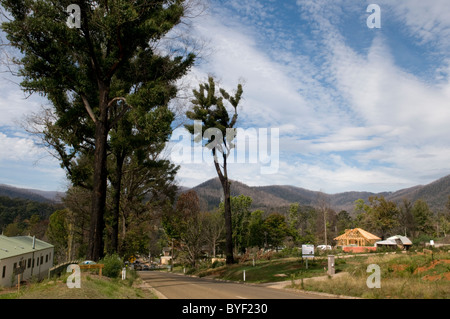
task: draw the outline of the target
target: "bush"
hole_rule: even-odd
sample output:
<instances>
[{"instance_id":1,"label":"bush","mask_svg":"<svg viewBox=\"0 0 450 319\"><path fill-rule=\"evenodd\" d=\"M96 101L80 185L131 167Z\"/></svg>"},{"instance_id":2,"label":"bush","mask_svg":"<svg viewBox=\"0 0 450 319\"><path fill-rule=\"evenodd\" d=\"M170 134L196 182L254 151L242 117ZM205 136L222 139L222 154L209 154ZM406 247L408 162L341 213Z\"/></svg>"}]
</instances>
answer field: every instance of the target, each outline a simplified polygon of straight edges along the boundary
<instances>
[{"instance_id":1,"label":"bush","mask_svg":"<svg viewBox=\"0 0 450 319\"><path fill-rule=\"evenodd\" d=\"M436 238L430 235L425 234L421 234L420 236L413 239L412 242L414 246L424 246L425 244L431 242L429 241Z\"/></svg>"},{"instance_id":2,"label":"bush","mask_svg":"<svg viewBox=\"0 0 450 319\"><path fill-rule=\"evenodd\" d=\"M217 260L216 261L215 260L213 264L212 262L211 268L214 268L212 269L223 266L225 265L225 262Z\"/></svg>"},{"instance_id":3,"label":"bush","mask_svg":"<svg viewBox=\"0 0 450 319\"><path fill-rule=\"evenodd\" d=\"M103 272L101 273L106 276L112 278L118 278L120 275L121 271L123 267L123 262L121 258L116 254L111 254L113 255L108 255L103 258L100 262L100 263L104 264Z\"/></svg>"}]
</instances>

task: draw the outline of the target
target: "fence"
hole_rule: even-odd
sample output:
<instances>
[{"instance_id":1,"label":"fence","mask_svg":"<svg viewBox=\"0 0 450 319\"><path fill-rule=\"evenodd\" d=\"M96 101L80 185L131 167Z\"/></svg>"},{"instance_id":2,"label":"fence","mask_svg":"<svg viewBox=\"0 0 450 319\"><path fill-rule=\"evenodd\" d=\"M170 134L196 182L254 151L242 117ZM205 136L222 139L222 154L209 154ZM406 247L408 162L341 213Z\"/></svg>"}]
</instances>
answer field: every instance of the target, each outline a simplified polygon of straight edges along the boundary
<instances>
[{"instance_id":1,"label":"fence","mask_svg":"<svg viewBox=\"0 0 450 319\"><path fill-rule=\"evenodd\" d=\"M88 264L84 265L80 265L80 269L99 269L99 275L101 278L102 274L102 270L104 266L104 264Z\"/></svg>"},{"instance_id":2,"label":"fence","mask_svg":"<svg viewBox=\"0 0 450 319\"><path fill-rule=\"evenodd\" d=\"M48 273L48 277L49 279L54 276L60 276L61 274L62 273L66 271L68 265L73 264L78 264L82 261L80 260L74 260L72 261L68 261L57 265L49 269Z\"/></svg>"}]
</instances>

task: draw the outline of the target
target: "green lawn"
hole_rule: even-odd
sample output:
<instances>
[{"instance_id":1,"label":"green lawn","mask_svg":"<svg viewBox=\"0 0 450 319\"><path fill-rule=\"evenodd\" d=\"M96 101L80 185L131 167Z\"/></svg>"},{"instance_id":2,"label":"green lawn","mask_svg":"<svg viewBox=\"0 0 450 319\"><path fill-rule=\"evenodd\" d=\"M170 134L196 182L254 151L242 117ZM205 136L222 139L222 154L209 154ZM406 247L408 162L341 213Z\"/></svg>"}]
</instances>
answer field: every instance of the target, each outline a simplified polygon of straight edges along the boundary
<instances>
[{"instance_id":1,"label":"green lawn","mask_svg":"<svg viewBox=\"0 0 450 319\"><path fill-rule=\"evenodd\" d=\"M246 282L259 283L275 282L326 275L327 260L317 258L313 260L308 260L308 270L306 267L306 260L302 260L301 258L286 258L267 261L257 261L254 267L252 261L241 264L220 267L215 269L210 269L198 272L197 275L202 276L213 276L222 279L236 281L243 281L243 273L245 269ZM342 271L345 267L345 263L338 261L337 264L337 271Z\"/></svg>"},{"instance_id":2,"label":"green lawn","mask_svg":"<svg viewBox=\"0 0 450 319\"><path fill-rule=\"evenodd\" d=\"M66 282L68 274L57 279L45 280L39 283L31 283L21 287L19 294L16 288L12 288L0 290L0 299L145 299L155 299L156 297L149 290L140 288L140 279L132 275L128 275L126 280L116 279L112 279L104 276L100 277L95 274L87 273L83 272L81 279L81 288L68 288Z\"/></svg>"}]
</instances>

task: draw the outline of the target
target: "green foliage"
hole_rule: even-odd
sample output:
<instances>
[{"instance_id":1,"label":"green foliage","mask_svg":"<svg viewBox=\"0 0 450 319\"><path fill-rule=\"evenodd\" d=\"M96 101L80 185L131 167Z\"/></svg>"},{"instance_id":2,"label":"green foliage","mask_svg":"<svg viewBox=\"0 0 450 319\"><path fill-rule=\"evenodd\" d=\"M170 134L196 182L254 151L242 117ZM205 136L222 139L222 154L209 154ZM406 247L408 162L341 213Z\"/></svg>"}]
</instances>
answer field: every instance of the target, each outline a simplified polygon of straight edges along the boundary
<instances>
[{"instance_id":1,"label":"green foliage","mask_svg":"<svg viewBox=\"0 0 450 319\"><path fill-rule=\"evenodd\" d=\"M355 209L357 215L353 225L363 228L380 236L385 237L389 235L402 234L406 233L413 239L425 235L433 236L440 234L435 234L434 223L438 225L444 233L448 228L448 219L446 214L442 212L435 215L430 209L426 201L420 199L412 203L405 198L398 206L395 202L388 201L382 196L378 197L369 197L369 201L367 204L361 199L355 201Z\"/></svg>"},{"instance_id":2,"label":"green foliage","mask_svg":"<svg viewBox=\"0 0 450 319\"><path fill-rule=\"evenodd\" d=\"M52 203L40 202L27 199L17 198L11 198L3 196L0 196L0 230L7 236L15 236L25 234L35 235L39 238L43 238L45 234L46 224L50 215L60 206Z\"/></svg>"},{"instance_id":3,"label":"green foliage","mask_svg":"<svg viewBox=\"0 0 450 319\"><path fill-rule=\"evenodd\" d=\"M174 51L159 55L165 50L154 50L160 40L175 26L180 23L185 11L184 0L144 1L87 1L76 1L81 10L81 28L69 28L66 24L67 16L66 9L69 2L45 0L27 1L2 0L1 4L9 18L1 25L11 45L21 51L21 56L17 60L22 78L21 86L26 92L43 94L52 105L41 125L43 129L38 133L45 145L51 148L59 159L73 185L94 189L93 196L89 254L95 259L103 254L103 239L108 173L119 194L123 190L120 186L121 165L116 165L117 170L106 160L109 154L121 160L135 151L140 154L133 154L139 159L152 158L154 163L170 134L173 115L168 109L169 102L177 93L176 81L185 75L194 62L194 55L175 56ZM112 238L117 238L118 212L120 205L116 202L116 209L111 220ZM138 197L143 193L127 195ZM146 195L152 193L147 189Z\"/></svg>"},{"instance_id":4,"label":"green foliage","mask_svg":"<svg viewBox=\"0 0 450 319\"><path fill-rule=\"evenodd\" d=\"M57 261L61 261L66 260L67 254L68 241L69 235L68 227L69 227L67 219L68 209L60 210L53 213L50 217L48 227L46 233L50 243L54 245L55 252L54 253Z\"/></svg>"},{"instance_id":5,"label":"green foliage","mask_svg":"<svg viewBox=\"0 0 450 319\"><path fill-rule=\"evenodd\" d=\"M340 235L344 233L346 229L350 229L354 228L354 223L353 219L347 211L342 211L337 214L337 223L338 235Z\"/></svg>"},{"instance_id":6,"label":"green foliage","mask_svg":"<svg viewBox=\"0 0 450 319\"><path fill-rule=\"evenodd\" d=\"M265 243L265 237L264 232L265 232L263 216L264 212L261 210L256 210L251 213L249 227L249 236L248 247L257 247L261 248L264 247Z\"/></svg>"},{"instance_id":7,"label":"green foliage","mask_svg":"<svg viewBox=\"0 0 450 319\"><path fill-rule=\"evenodd\" d=\"M312 243L316 243L316 227L318 215L316 209L306 206L301 206L297 203L292 203L288 209L287 222L289 229L289 236L292 236L295 244Z\"/></svg>"},{"instance_id":8,"label":"green foliage","mask_svg":"<svg viewBox=\"0 0 450 319\"><path fill-rule=\"evenodd\" d=\"M289 229L286 223L286 220L284 216L278 213L273 213L267 217L264 221L264 227L267 234L267 238L268 244L273 247L277 247L281 245L286 237L290 235Z\"/></svg>"},{"instance_id":9,"label":"green foliage","mask_svg":"<svg viewBox=\"0 0 450 319\"><path fill-rule=\"evenodd\" d=\"M399 224L398 220L399 212L397 205L391 201L387 201L383 196L378 197L376 196L370 196L368 205L361 199L355 202L355 210L359 212L357 218L358 224L369 231L377 233L384 237L395 227Z\"/></svg>"},{"instance_id":10,"label":"green foliage","mask_svg":"<svg viewBox=\"0 0 450 319\"><path fill-rule=\"evenodd\" d=\"M195 140L199 142L206 130L210 128L215 128L220 130L224 138L227 134L227 129L233 128L235 126L237 119L237 107L241 99L243 93L243 89L241 84L238 85L237 90L234 96L232 96L224 90L220 89L221 96L217 98L216 91L216 85L213 77L208 77L208 83L200 84L199 90L194 90L193 92L195 99L192 100L193 107L192 111L187 111L186 116L192 120L198 120L202 122L202 127L201 136L195 136ZM231 118L224 103L224 99L230 103L233 109L234 114ZM197 133L193 124L184 125L191 134ZM224 147L230 147L231 139L223 140ZM209 139L207 143L211 143L213 140ZM221 145L223 141L216 141Z\"/></svg>"},{"instance_id":11,"label":"green foliage","mask_svg":"<svg viewBox=\"0 0 450 319\"><path fill-rule=\"evenodd\" d=\"M67 239L68 235L66 219L67 209L63 210L59 210L55 212L50 216L49 223L47 230L47 235L49 239L54 245L58 245L64 247L67 245Z\"/></svg>"},{"instance_id":12,"label":"green foliage","mask_svg":"<svg viewBox=\"0 0 450 319\"><path fill-rule=\"evenodd\" d=\"M185 253L183 255L190 264L195 267L197 260L202 255L202 247L206 242L204 234L205 215L201 214L200 215L199 200L196 192L191 190L180 195L177 202L176 207L173 211L163 217L163 224L167 234L172 239L176 239L179 243L179 249Z\"/></svg>"},{"instance_id":13,"label":"green foliage","mask_svg":"<svg viewBox=\"0 0 450 319\"><path fill-rule=\"evenodd\" d=\"M214 268L212 269L224 266L225 264L224 262L216 260L216 261L213 262L211 266L211 268Z\"/></svg>"},{"instance_id":14,"label":"green foliage","mask_svg":"<svg viewBox=\"0 0 450 319\"><path fill-rule=\"evenodd\" d=\"M122 259L116 254L111 254L113 255L108 255L103 258L103 259L98 262L105 265L104 266L102 273L104 275L111 278L118 278L122 269L124 264Z\"/></svg>"},{"instance_id":15,"label":"green foliage","mask_svg":"<svg viewBox=\"0 0 450 319\"><path fill-rule=\"evenodd\" d=\"M0 229L4 229L8 224L15 222L20 223L32 218L33 214L34 215L41 220L46 220L55 211L56 205L51 203L38 202L32 200L17 198L11 198L4 196L0 196ZM20 225L25 227L27 225Z\"/></svg>"},{"instance_id":16,"label":"green foliage","mask_svg":"<svg viewBox=\"0 0 450 319\"><path fill-rule=\"evenodd\" d=\"M238 117L237 108L243 93L242 85L238 83L237 90L233 96L223 89L218 89L221 95L219 98L216 93L216 85L213 77L208 77L208 83L200 84L199 90L193 90L194 98L191 102L193 106L191 110L186 111L187 118L194 121L194 124L188 124L184 126L190 133L194 135L194 141L203 144L203 139L207 140L206 148L211 149L217 174L220 180L222 186L224 197L224 213L226 237L225 249L227 264L233 263L233 242L232 217L230 199L230 184L228 178L227 159L235 145L233 142L236 136L236 131L235 127ZM230 115L223 101L228 101L228 105L232 107ZM223 156L220 160L218 157L218 152Z\"/></svg>"},{"instance_id":17,"label":"green foliage","mask_svg":"<svg viewBox=\"0 0 450 319\"><path fill-rule=\"evenodd\" d=\"M420 234L419 236L415 237L412 241L414 246L420 245L424 245L425 243L429 243L431 239L432 240L435 237L428 234Z\"/></svg>"},{"instance_id":18,"label":"green foliage","mask_svg":"<svg viewBox=\"0 0 450 319\"><path fill-rule=\"evenodd\" d=\"M414 205L412 209L412 214L414 222L415 230L420 233L426 234L430 234L433 230L432 223L432 219L433 215L429 208L427 203L422 200L417 200Z\"/></svg>"},{"instance_id":19,"label":"green foliage","mask_svg":"<svg viewBox=\"0 0 450 319\"><path fill-rule=\"evenodd\" d=\"M245 248L249 247L250 235L250 223L252 198L244 195L240 195L236 197L232 196L231 197L232 227L233 232L232 233L233 242L237 251L241 252L245 252ZM220 205L221 209L222 209L223 205Z\"/></svg>"},{"instance_id":20,"label":"green foliage","mask_svg":"<svg viewBox=\"0 0 450 319\"><path fill-rule=\"evenodd\" d=\"M180 195L177 201L175 209L167 212L162 218L162 222L165 230L169 238L177 239L182 240L186 233L190 223L191 222L198 217L200 210L198 197L195 191L190 191Z\"/></svg>"}]
</instances>

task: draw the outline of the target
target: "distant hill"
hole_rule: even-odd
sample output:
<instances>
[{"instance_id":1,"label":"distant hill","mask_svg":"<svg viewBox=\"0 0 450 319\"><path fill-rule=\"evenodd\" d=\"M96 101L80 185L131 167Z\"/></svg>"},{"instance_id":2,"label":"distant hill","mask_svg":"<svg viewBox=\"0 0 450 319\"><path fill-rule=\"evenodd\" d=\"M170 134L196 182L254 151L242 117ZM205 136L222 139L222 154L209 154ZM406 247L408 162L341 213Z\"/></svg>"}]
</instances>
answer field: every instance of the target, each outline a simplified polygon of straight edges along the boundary
<instances>
[{"instance_id":1,"label":"distant hill","mask_svg":"<svg viewBox=\"0 0 450 319\"><path fill-rule=\"evenodd\" d=\"M234 196L244 195L249 196L253 199L253 206L255 209L260 208L268 208L276 206L288 206L291 202L288 200L277 196L277 194L272 192L264 187L252 187L236 181L232 181L231 186L231 195ZM215 178L207 181L193 188L197 193L200 198L202 209L212 210L218 207L219 203L223 200L221 183L218 178Z\"/></svg>"},{"instance_id":2,"label":"distant hill","mask_svg":"<svg viewBox=\"0 0 450 319\"><path fill-rule=\"evenodd\" d=\"M449 175L426 185L421 185L397 191L389 194L386 198L397 203L402 201L403 198L406 198L413 202L419 199L422 199L427 202L430 208L435 211L443 210L449 198L450 192L450 175Z\"/></svg>"},{"instance_id":3,"label":"distant hill","mask_svg":"<svg viewBox=\"0 0 450 319\"><path fill-rule=\"evenodd\" d=\"M437 212L444 209L450 194L450 175L426 185L420 185L391 192L371 193L373 192L346 192L335 194L325 194L298 187L285 185L257 186L249 186L243 183L236 181L232 181L231 186L231 196L237 196L241 194L249 196L253 199L253 209L262 209L268 212L287 208L290 204L296 202L305 206L316 206L319 196L324 196L332 208L336 211L346 210L352 213L354 206L354 202L359 199L367 200L371 196L383 196L388 200L396 202L398 205L404 199L414 202L419 199L425 200L433 211ZM60 192L18 188L6 185L0 184L0 196L6 196L12 198L18 198L27 199L39 202L59 202L64 193ZM200 196L201 206L202 210L212 210L217 208L222 199L222 187L218 178L213 178L192 188ZM181 187L179 192L184 192L191 188Z\"/></svg>"},{"instance_id":4,"label":"distant hill","mask_svg":"<svg viewBox=\"0 0 450 319\"><path fill-rule=\"evenodd\" d=\"M287 207L292 203L296 202L306 206L314 206L318 203L319 196L324 196L332 208L336 211L346 210L352 213L354 206L354 202L359 199L363 199L367 201L370 196L383 196L387 199L400 204L404 198L414 202L419 199L425 200L433 211L443 210L450 194L450 175L426 185L421 185L408 188L393 192L383 192L379 193L365 192L346 192L335 194L326 194L297 187L284 185L279 185L252 187L236 181L232 181L231 186L231 196L237 196L241 194L249 196L253 199L253 209L275 210ZM214 178L203 183L193 188L200 197L202 209L210 210L217 207L222 199L222 188L218 178Z\"/></svg>"},{"instance_id":5,"label":"distant hill","mask_svg":"<svg viewBox=\"0 0 450 319\"><path fill-rule=\"evenodd\" d=\"M0 196L4 196L12 198L17 198L26 199L38 202L60 202L62 197L65 195L64 193L55 191L44 191L40 190L32 189L19 188L7 185L0 184Z\"/></svg>"}]
</instances>

